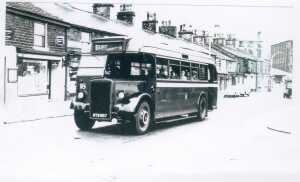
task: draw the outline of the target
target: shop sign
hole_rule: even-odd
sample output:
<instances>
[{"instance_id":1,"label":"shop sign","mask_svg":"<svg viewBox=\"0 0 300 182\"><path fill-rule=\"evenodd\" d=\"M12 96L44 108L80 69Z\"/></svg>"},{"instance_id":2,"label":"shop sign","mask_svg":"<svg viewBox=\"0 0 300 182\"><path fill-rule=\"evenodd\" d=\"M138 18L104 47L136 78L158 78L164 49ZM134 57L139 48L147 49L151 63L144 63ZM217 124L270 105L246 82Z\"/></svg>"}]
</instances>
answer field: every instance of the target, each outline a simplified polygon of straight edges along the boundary
<instances>
[{"instance_id":1,"label":"shop sign","mask_svg":"<svg viewBox=\"0 0 300 182\"><path fill-rule=\"evenodd\" d=\"M64 36L56 36L55 43L55 45L60 47L64 46L65 42Z\"/></svg>"}]
</instances>

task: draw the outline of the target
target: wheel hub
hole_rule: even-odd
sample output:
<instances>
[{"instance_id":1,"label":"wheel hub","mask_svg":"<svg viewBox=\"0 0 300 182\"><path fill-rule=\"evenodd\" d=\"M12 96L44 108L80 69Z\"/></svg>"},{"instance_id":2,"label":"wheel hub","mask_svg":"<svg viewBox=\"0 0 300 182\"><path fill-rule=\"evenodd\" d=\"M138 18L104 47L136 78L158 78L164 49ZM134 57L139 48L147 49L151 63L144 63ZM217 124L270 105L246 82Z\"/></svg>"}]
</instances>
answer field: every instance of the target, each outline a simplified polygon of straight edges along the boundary
<instances>
[{"instance_id":1,"label":"wheel hub","mask_svg":"<svg viewBox=\"0 0 300 182\"><path fill-rule=\"evenodd\" d=\"M144 109L140 112L140 116L139 119L141 128L147 127L147 126L149 122L149 114L147 110L145 109Z\"/></svg>"}]
</instances>

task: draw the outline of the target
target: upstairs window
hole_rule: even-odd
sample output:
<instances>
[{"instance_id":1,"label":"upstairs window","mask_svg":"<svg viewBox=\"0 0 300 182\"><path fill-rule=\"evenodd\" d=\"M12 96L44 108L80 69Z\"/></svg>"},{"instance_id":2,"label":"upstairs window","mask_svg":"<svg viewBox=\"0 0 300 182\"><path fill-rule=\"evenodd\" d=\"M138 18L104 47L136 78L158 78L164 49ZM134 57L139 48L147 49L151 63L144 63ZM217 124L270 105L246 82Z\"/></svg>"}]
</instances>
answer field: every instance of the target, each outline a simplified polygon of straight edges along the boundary
<instances>
[{"instance_id":1,"label":"upstairs window","mask_svg":"<svg viewBox=\"0 0 300 182\"><path fill-rule=\"evenodd\" d=\"M46 30L46 24L42 23L34 23L34 46L36 47L40 47L45 48L46 46L47 37L46 36L47 31Z\"/></svg>"},{"instance_id":2,"label":"upstairs window","mask_svg":"<svg viewBox=\"0 0 300 182\"><path fill-rule=\"evenodd\" d=\"M90 43L90 34L86 32L81 32L81 42L86 43Z\"/></svg>"}]
</instances>

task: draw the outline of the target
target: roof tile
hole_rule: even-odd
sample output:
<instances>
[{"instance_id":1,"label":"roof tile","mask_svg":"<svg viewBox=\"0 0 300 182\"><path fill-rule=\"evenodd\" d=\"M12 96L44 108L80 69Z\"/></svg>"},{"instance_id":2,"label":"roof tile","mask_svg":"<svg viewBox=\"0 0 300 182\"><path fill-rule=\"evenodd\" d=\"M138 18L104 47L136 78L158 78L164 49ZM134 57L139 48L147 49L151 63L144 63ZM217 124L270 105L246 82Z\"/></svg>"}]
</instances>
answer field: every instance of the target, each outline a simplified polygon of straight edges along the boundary
<instances>
[{"instance_id":1,"label":"roof tile","mask_svg":"<svg viewBox=\"0 0 300 182\"><path fill-rule=\"evenodd\" d=\"M39 15L44 17L53 19L61 21L63 20L58 17L53 15L40 8L33 5L32 3L28 2L7 2L6 5L9 8L11 8L19 10L24 12L28 12L30 13Z\"/></svg>"}]
</instances>

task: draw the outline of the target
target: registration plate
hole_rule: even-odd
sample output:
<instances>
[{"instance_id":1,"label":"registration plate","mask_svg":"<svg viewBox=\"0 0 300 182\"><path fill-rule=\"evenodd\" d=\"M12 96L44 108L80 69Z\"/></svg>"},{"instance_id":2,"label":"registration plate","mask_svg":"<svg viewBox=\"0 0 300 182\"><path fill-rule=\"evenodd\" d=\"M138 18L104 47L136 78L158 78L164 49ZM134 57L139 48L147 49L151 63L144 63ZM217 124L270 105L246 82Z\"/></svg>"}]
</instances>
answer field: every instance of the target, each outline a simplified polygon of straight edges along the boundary
<instances>
[{"instance_id":1,"label":"registration plate","mask_svg":"<svg viewBox=\"0 0 300 182\"><path fill-rule=\"evenodd\" d=\"M95 118L107 118L108 114L100 113L93 113L92 117L93 116Z\"/></svg>"}]
</instances>

